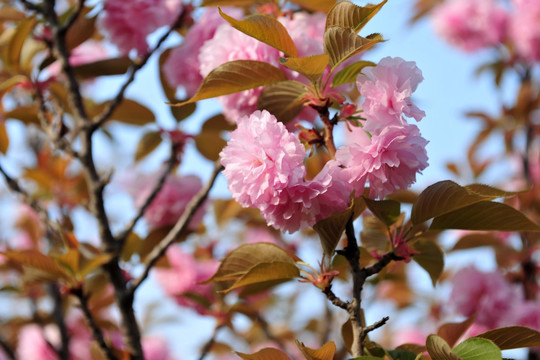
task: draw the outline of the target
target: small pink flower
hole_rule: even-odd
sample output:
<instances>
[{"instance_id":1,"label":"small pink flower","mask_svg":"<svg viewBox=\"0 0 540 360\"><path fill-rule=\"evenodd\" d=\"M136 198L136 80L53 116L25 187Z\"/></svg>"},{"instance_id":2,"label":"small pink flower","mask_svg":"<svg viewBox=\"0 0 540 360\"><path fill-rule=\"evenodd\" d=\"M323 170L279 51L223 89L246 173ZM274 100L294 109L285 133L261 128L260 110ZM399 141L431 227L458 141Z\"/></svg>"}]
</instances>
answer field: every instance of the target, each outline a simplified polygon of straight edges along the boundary
<instances>
[{"instance_id":1,"label":"small pink flower","mask_svg":"<svg viewBox=\"0 0 540 360\"><path fill-rule=\"evenodd\" d=\"M142 346L145 360L170 360L171 358L168 348L167 343L164 339L157 337L146 337L142 339Z\"/></svg>"},{"instance_id":2,"label":"small pink flower","mask_svg":"<svg viewBox=\"0 0 540 360\"><path fill-rule=\"evenodd\" d=\"M119 0L105 0L102 14L98 20L98 28L103 29L111 42L117 46L122 54L127 55L132 49L136 49L138 55L142 55L146 53L148 46L146 39L148 35L163 26L171 26L182 9L181 0L133 0L129 1Z\"/></svg>"},{"instance_id":3,"label":"small pink flower","mask_svg":"<svg viewBox=\"0 0 540 360\"><path fill-rule=\"evenodd\" d=\"M469 317L476 314L475 321L480 325L486 326L491 329L499 326L501 319L507 319L513 308L522 302L522 295L518 288L511 285L499 272L485 273L479 271L473 267L467 267L457 272L452 279L453 287L450 297L450 304L460 313L465 316Z\"/></svg>"},{"instance_id":4,"label":"small pink flower","mask_svg":"<svg viewBox=\"0 0 540 360\"><path fill-rule=\"evenodd\" d=\"M359 115L367 119L364 129L369 132L376 134L389 125L397 125L406 123L403 115L414 118L418 122L425 116L425 112L421 110L413 104L410 98L412 94L423 79L422 74L414 62L407 62L400 58L395 58L385 57L374 67L366 67L357 79L357 86L364 100L360 107L365 111Z\"/></svg>"},{"instance_id":5,"label":"small pink flower","mask_svg":"<svg viewBox=\"0 0 540 360\"><path fill-rule=\"evenodd\" d=\"M510 19L510 36L514 43L517 51L523 58L531 62L536 62L540 61L540 2L533 0L523 0L519 1L516 1L516 8L515 12Z\"/></svg>"},{"instance_id":6,"label":"small pink flower","mask_svg":"<svg viewBox=\"0 0 540 360\"><path fill-rule=\"evenodd\" d=\"M465 51L470 52L475 51L490 46L494 46L500 43L504 40L506 30L507 16L505 9L498 5L492 0L477 0L473 1L465 0L451 0L443 3L433 10L433 20L436 31L447 41Z\"/></svg>"},{"instance_id":7,"label":"small pink flower","mask_svg":"<svg viewBox=\"0 0 540 360\"><path fill-rule=\"evenodd\" d=\"M21 360L57 360L58 356L54 349L48 344L44 336L44 330L37 325L33 324L24 326L20 329L18 337L19 338L17 350L17 358ZM59 338L58 333L55 337ZM51 342L51 339L47 340Z\"/></svg>"},{"instance_id":8,"label":"small pink flower","mask_svg":"<svg viewBox=\"0 0 540 360\"><path fill-rule=\"evenodd\" d=\"M211 285L204 285L198 283L208 279L215 273L219 265L216 260L197 261L191 255L184 252L177 246L171 246L166 253L170 268L156 268L155 273L158 281L162 286L168 295L174 297L179 305L192 308L201 314L208 314L208 307L202 303L211 304L214 297ZM193 299L195 298L199 299L199 301Z\"/></svg>"},{"instance_id":9,"label":"small pink flower","mask_svg":"<svg viewBox=\"0 0 540 360\"><path fill-rule=\"evenodd\" d=\"M182 44L172 50L163 68L168 83L173 87L183 86L185 90L187 97L191 97L195 94L203 79L200 73L200 63L198 58L200 50L205 42L213 38L218 27L227 23L221 16L216 8L211 7L207 7L201 17L189 30L185 36ZM221 10L233 17L240 17L242 14L240 9L230 7L226 7Z\"/></svg>"},{"instance_id":10,"label":"small pink flower","mask_svg":"<svg viewBox=\"0 0 540 360\"><path fill-rule=\"evenodd\" d=\"M378 136L374 136L370 139L365 132L358 132L355 143L338 149L336 153L336 160L345 167L343 175L357 193L362 193L365 185L369 183L371 198L380 198L393 193L399 189L407 189L416 179L416 173L419 173L428 166L425 147L428 142L421 136L417 127L412 125L404 126L386 126Z\"/></svg>"}]
</instances>

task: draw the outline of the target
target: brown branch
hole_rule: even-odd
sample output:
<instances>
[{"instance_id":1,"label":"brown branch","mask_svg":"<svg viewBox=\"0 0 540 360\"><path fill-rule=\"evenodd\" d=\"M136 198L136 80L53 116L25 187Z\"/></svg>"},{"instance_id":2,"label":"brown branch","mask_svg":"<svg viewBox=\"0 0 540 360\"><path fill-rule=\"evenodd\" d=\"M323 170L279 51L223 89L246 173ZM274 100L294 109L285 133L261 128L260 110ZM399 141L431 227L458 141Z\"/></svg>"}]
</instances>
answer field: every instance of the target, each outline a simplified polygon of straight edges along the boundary
<instances>
[{"instance_id":1,"label":"brown branch","mask_svg":"<svg viewBox=\"0 0 540 360\"><path fill-rule=\"evenodd\" d=\"M130 67L128 77L118 92L115 98L111 101L108 104L101 114L95 116L92 121L92 131L94 131L107 121L123 100L127 89L135 79L137 72L143 67L144 67L150 58L162 45L178 25L182 23L187 13L185 10L182 10L173 24L169 29L158 41L155 47L150 51L141 59L135 64Z\"/></svg>"},{"instance_id":2,"label":"brown branch","mask_svg":"<svg viewBox=\"0 0 540 360\"><path fill-rule=\"evenodd\" d=\"M96 322L94 317L89 308L88 303L88 296L84 295L81 287L72 291L73 295L79 299L81 309L90 328L91 328L93 337L97 342L103 352L109 360L118 360L118 359L106 342L102 331Z\"/></svg>"},{"instance_id":3,"label":"brown branch","mask_svg":"<svg viewBox=\"0 0 540 360\"><path fill-rule=\"evenodd\" d=\"M65 23L60 29L61 32L67 32L75 22L81 14L84 8L85 2L85 0L79 0L79 2L76 10L75 11L68 19Z\"/></svg>"},{"instance_id":4,"label":"brown branch","mask_svg":"<svg viewBox=\"0 0 540 360\"><path fill-rule=\"evenodd\" d=\"M166 167L162 174L155 185L153 190L139 210L137 214L133 219L130 224L122 234L118 237L119 247L122 248L122 247L130 233L131 233L138 222L144 215L144 214L147 209L158 195L161 189L167 178L177 163L177 156L179 145L173 142L171 146L171 154L166 164Z\"/></svg>"},{"instance_id":5,"label":"brown branch","mask_svg":"<svg viewBox=\"0 0 540 360\"><path fill-rule=\"evenodd\" d=\"M216 340L217 335L219 331L222 327L220 326L216 326L211 337L203 346L201 350L201 354L198 359L200 360L204 360L204 359L209 353Z\"/></svg>"},{"instance_id":6,"label":"brown branch","mask_svg":"<svg viewBox=\"0 0 540 360\"><path fill-rule=\"evenodd\" d=\"M371 325L364 328L362 336L363 334L362 342L364 342L369 332L371 332L385 325L389 318L388 316L387 316L382 319Z\"/></svg>"},{"instance_id":7,"label":"brown branch","mask_svg":"<svg viewBox=\"0 0 540 360\"><path fill-rule=\"evenodd\" d=\"M348 310L348 303L344 302L344 301L337 297L331 289L331 284L323 290L323 292L326 296L329 301L334 305L344 310Z\"/></svg>"},{"instance_id":8,"label":"brown branch","mask_svg":"<svg viewBox=\"0 0 540 360\"><path fill-rule=\"evenodd\" d=\"M324 125L325 130L324 135L324 143L331 157L333 158L336 152L336 149L333 138L333 134L334 122L329 118L329 114L328 105L323 107L316 108Z\"/></svg>"},{"instance_id":9,"label":"brown branch","mask_svg":"<svg viewBox=\"0 0 540 360\"><path fill-rule=\"evenodd\" d=\"M62 298L57 284L50 284L49 289L53 302L53 311L52 315L53 319L59 330L60 336L60 347L56 349L58 356L60 360L70 360L69 348L69 344L70 338L65 322L62 303Z\"/></svg>"},{"instance_id":10,"label":"brown branch","mask_svg":"<svg viewBox=\"0 0 540 360\"><path fill-rule=\"evenodd\" d=\"M45 11L44 10L42 6L35 4L27 0L20 0L23 5L29 10L34 11L41 14Z\"/></svg>"},{"instance_id":11,"label":"brown branch","mask_svg":"<svg viewBox=\"0 0 540 360\"><path fill-rule=\"evenodd\" d=\"M210 179L206 185L196 194L188 204L182 215L176 223L174 227L169 232L161 241L157 246L155 246L148 256L145 264L145 268L142 274L137 281L135 281L131 289L131 293L132 295L148 276L150 271L156 263L165 253L168 248L187 228L196 211L197 211L204 202L218 175L223 168L219 161L216 161L214 169Z\"/></svg>"}]
</instances>

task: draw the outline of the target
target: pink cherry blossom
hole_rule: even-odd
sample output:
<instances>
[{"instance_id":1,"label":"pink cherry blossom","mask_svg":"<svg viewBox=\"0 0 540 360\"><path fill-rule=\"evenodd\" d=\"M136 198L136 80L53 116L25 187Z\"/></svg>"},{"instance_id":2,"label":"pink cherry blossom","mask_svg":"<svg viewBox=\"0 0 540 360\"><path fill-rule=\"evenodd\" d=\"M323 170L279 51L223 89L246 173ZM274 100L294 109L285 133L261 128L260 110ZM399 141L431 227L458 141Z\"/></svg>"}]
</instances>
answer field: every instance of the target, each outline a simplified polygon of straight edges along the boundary
<instances>
[{"instance_id":1,"label":"pink cherry blossom","mask_svg":"<svg viewBox=\"0 0 540 360\"><path fill-rule=\"evenodd\" d=\"M510 36L514 43L518 54L525 59L531 62L536 62L540 61L540 2L533 0L522 0L520 1L516 1L516 9L510 20Z\"/></svg>"},{"instance_id":2,"label":"pink cherry blossom","mask_svg":"<svg viewBox=\"0 0 540 360\"><path fill-rule=\"evenodd\" d=\"M195 94L203 79L200 73L200 64L198 55L204 43L214 37L216 30L219 26L227 23L221 16L216 8L212 7L207 7L201 17L188 31L181 45L173 49L164 65L163 70L169 85L175 88L179 86L184 87L187 97L191 97ZM240 17L242 14L239 8L226 7L221 10L233 17Z\"/></svg>"},{"instance_id":3,"label":"pink cherry blossom","mask_svg":"<svg viewBox=\"0 0 540 360\"><path fill-rule=\"evenodd\" d=\"M157 279L168 295L174 297L177 303L182 306L192 308L201 314L208 314L208 308L202 304L204 302L211 303L214 298L214 294L211 285L197 284L200 282L208 279L214 274L218 267L219 263L214 260L197 261L192 255L186 253L178 246L172 246L167 251L166 256L171 268L156 268L155 273ZM193 300L194 297L202 299L199 301Z\"/></svg>"},{"instance_id":4,"label":"pink cherry blossom","mask_svg":"<svg viewBox=\"0 0 540 360\"><path fill-rule=\"evenodd\" d=\"M171 26L182 9L181 0L133 0L129 1L119 0L105 0L103 12L98 20L98 28L103 29L110 41L117 46L122 54L126 55L134 48L139 55L145 54L148 48L148 45L146 40L147 36L162 26Z\"/></svg>"},{"instance_id":5,"label":"pink cherry blossom","mask_svg":"<svg viewBox=\"0 0 540 360\"><path fill-rule=\"evenodd\" d=\"M33 324L24 326L20 329L18 339L18 344L16 352L18 360L57 360L58 357L55 351L47 342L44 336L44 329L41 329L38 325ZM56 330L51 327L50 330ZM57 333L57 338L60 338Z\"/></svg>"},{"instance_id":6,"label":"pink cherry blossom","mask_svg":"<svg viewBox=\"0 0 540 360\"><path fill-rule=\"evenodd\" d=\"M202 182L196 175L188 175L183 177L173 176L169 176L161 188L158 194L145 212L144 218L148 224L152 229L164 226L174 225L183 213L186 206L193 197L202 187ZM153 190L160 172L148 175L144 174L138 174L136 179L131 174L120 180L125 190L134 197L135 206L139 208L146 202L148 197ZM190 223L190 228L194 229L202 220L205 211L203 205L195 214Z\"/></svg>"},{"instance_id":7,"label":"pink cherry blossom","mask_svg":"<svg viewBox=\"0 0 540 360\"><path fill-rule=\"evenodd\" d=\"M204 77L209 74L212 70L225 63L236 60L254 60L266 62L275 66L279 66L279 51L239 31L228 24L224 24L217 29L215 35L212 39L205 42L201 49L199 54L200 70L200 74ZM223 112L227 119L232 122L236 122L241 117L250 114L257 109L257 100L263 88L256 88L229 95L218 97L223 106Z\"/></svg>"},{"instance_id":8,"label":"pink cherry blossom","mask_svg":"<svg viewBox=\"0 0 540 360\"><path fill-rule=\"evenodd\" d=\"M421 70L416 66L415 62L409 62L399 58L384 57L375 67L368 67L363 70L363 73L358 76L357 82L357 86L364 100L361 106L363 110L362 116L367 119L364 129L369 132L376 134L389 125L405 124L406 121L403 116L411 117L420 122L426 113L413 104L410 98L412 94L423 79Z\"/></svg>"},{"instance_id":9,"label":"pink cherry blossom","mask_svg":"<svg viewBox=\"0 0 540 360\"><path fill-rule=\"evenodd\" d=\"M463 50L469 52L481 49L490 46L495 46L504 40L506 30L507 14L504 8L500 6L493 0L477 0L473 1L465 0L452 0L444 2L433 10L433 21L435 29L445 40Z\"/></svg>"},{"instance_id":10,"label":"pink cherry blossom","mask_svg":"<svg viewBox=\"0 0 540 360\"><path fill-rule=\"evenodd\" d=\"M516 305L522 302L522 295L518 288L512 285L498 272L484 273L479 271L473 267L467 267L457 272L452 279L453 287L450 297L450 304L461 314L468 317L476 314L475 320L479 325L483 325L492 328L499 326L500 319L508 318L508 316Z\"/></svg>"},{"instance_id":11,"label":"pink cherry blossom","mask_svg":"<svg viewBox=\"0 0 540 360\"><path fill-rule=\"evenodd\" d=\"M145 360L170 360L171 358L167 345L167 343L164 339L157 337L146 337L142 339L142 346Z\"/></svg>"},{"instance_id":12,"label":"pink cherry blossom","mask_svg":"<svg viewBox=\"0 0 540 360\"><path fill-rule=\"evenodd\" d=\"M288 16L282 17L278 19L286 28L297 48L299 57L315 55L323 53L323 38L326 22L326 14L322 13L317 13L309 14L305 12L296 12Z\"/></svg>"},{"instance_id":13,"label":"pink cherry blossom","mask_svg":"<svg viewBox=\"0 0 540 360\"><path fill-rule=\"evenodd\" d=\"M378 136L374 136L370 139L366 133L358 133L355 143L338 149L336 153L336 160L345 167L344 175L353 188L358 193L362 192L367 182L370 187L370 197L377 197L381 198L398 190L408 188L416 179L416 173L421 173L427 166L427 154L425 148L428 142L421 136L417 127L413 125L405 125L401 126L386 126Z\"/></svg>"}]
</instances>

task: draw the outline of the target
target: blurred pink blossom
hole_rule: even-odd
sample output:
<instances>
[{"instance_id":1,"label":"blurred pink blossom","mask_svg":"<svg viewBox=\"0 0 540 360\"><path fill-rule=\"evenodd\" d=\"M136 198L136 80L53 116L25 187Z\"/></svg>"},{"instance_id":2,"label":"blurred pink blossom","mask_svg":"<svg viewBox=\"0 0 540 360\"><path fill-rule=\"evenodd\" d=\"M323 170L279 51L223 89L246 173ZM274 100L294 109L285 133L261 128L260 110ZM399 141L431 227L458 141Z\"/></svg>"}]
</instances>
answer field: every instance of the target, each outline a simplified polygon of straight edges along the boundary
<instances>
[{"instance_id":1,"label":"blurred pink blossom","mask_svg":"<svg viewBox=\"0 0 540 360\"><path fill-rule=\"evenodd\" d=\"M413 125L394 126L385 127L378 136L374 136L370 139L366 133L358 133L354 144L339 148L336 153L336 160L345 167L343 171L344 175L353 188L358 193L362 192L367 182L370 187L370 198L380 198L393 193L399 189L407 189L416 179L416 173L421 173L427 166L427 154L425 148L428 142L421 136L418 128Z\"/></svg>"},{"instance_id":2,"label":"blurred pink blossom","mask_svg":"<svg viewBox=\"0 0 540 360\"><path fill-rule=\"evenodd\" d=\"M157 337L146 337L142 339L142 346L145 360L168 360L172 359L169 352L168 348L167 343L164 339Z\"/></svg>"},{"instance_id":3,"label":"blurred pink blossom","mask_svg":"<svg viewBox=\"0 0 540 360\"><path fill-rule=\"evenodd\" d=\"M326 22L326 14L318 12L309 15L307 12L295 12L290 16L280 17L278 20L285 26L297 48L299 57L302 57L321 54L323 53L323 38Z\"/></svg>"},{"instance_id":4,"label":"blurred pink blossom","mask_svg":"<svg viewBox=\"0 0 540 360\"><path fill-rule=\"evenodd\" d=\"M490 46L494 46L500 43L504 40L508 15L503 7L499 5L493 0L450 0L443 3L435 8L432 19L436 30L443 38L451 44L465 51L470 52Z\"/></svg>"},{"instance_id":5,"label":"blurred pink blossom","mask_svg":"<svg viewBox=\"0 0 540 360\"><path fill-rule=\"evenodd\" d=\"M516 9L510 20L510 36L514 43L517 51L523 58L531 62L536 62L540 61L540 2L536 0L516 0Z\"/></svg>"},{"instance_id":6,"label":"blurred pink blossom","mask_svg":"<svg viewBox=\"0 0 540 360\"><path fill-rule=\"evenodd\" d=\"M167 251L166 256L171 268L156 267L155 272L158 281L168 295L174 297L176 301L179 305L191 308L202 314L208 314L208 307L204 303L211 304L214 299L214 296L211 285L197 284L200 282L209 279L215 272L219 266L219 262L214 260L197 261L193 256L182 251L179 246L171 246Z\"/></svg>"},{"instance_id":7,"label":"blurred pink blossom","mask_svg":"<svg viewBox=\"0 0 540 360\"><path fill-rule=\"evenodd\" d=\"M187 97L191 97L195 94L203 79L200 73L200 65L198 55L204 43L214 37L216 30L219 26L227 23L221 16L216 8L212 7L206 7L202 16L189 30L185 36L182 44L177 47L173 48L163 68L167 82L174 88L180 86L184 87ZM239 8L226 7L221 10L233 17L241 17L242 13Z\"/></svg>"},{"instance_id":8,"label":"blurred pink blossom","mask_svg":"<svg viewBox=\"0 0 540 360\"><path fill-rule=\"evenodd\" d=\"M416 90L418 85L423 79L421 70L416 66L415 62L406 61L400 58L385 57L374 67L366 67L357 79L357 86L364 100L360 107L363 109L362 117L368 118L363 129L373 134L378 134L383 129L390 125L406 124L406 120L402 116L412 117L418 122L425 116L425 112L412 103L411 98L412 93Z\"/></svg>"},{"instance_id":9,"label":"blurred pink blossom","mask_svg":"<svg viewBox=\"0 0 540 360\"><path fill-rule=\"evenodd\" d=\"M58 357L55 351L47 342L44 336L44 330L37 325L33 324L24 326L19 330L18 343L16 354L18 359L23 360L57 360ZM52 338L47 341L52 342ZM50 330L54 330L51 326ZM55 338L59 338L58 334Z\"/></svg>"},{"instance_id":10,"label":"blurred pink blossom","mask_svg":"<svg viewBox=\"0 0 540 360\"><path fill-rule=\"evenodd\" d=\"M129 1L119 0L105 0L104 4L104 8L98 20L98 28L103 29L109 40L116 45L123 55L127 55L132 49L136 50L138 55L144 55L148 49L148 45L146 40L147 36L162 26L171 26L182 9L182 5L181 0L133 0Z\"/></svg>"},{"instance_id":11,"label":"blurred pink blossom","mask_svg":"<svg viewBox=\"0 0 540 360\"><path fill-rule=\"evenodd\" d=\"M71 51L69 59L69 63L74 66L85 64L101 60L107 58L108 54L105 48L102 43L92 40L90 40L83 43L75 48ZM51 79L60 75L61 69L60 63L56 61L46 68L47 77Z\"/></svg>"},{"instance_id":12,"label":"blurred pink blossom","mask_svg":"<svg viewBox=\"0 0 540 360\"><path fill-rule=\"evenodd\" d=\"M518 288L512 285L498 272L484 273L471 266L460 270L454 276L452 280L453 288L451 293L449 303L461 314L468 317L476 314L475 322L491 329L500 326L501 319L508 319L512 309L522 303L523 297Z\"/></svg>"}]
</instances>

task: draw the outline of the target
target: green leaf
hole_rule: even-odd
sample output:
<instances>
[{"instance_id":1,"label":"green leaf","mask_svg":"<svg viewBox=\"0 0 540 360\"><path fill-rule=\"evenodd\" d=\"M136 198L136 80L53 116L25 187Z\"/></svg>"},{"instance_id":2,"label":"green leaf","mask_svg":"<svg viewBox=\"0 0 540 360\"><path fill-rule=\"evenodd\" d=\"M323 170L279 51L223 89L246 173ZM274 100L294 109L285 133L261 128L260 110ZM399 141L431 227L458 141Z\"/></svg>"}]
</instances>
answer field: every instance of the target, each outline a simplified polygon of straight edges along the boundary
<instances>
[{"instance_id":1,"label":"green leaf","mask_svg":"<svg viewBox=\"0 0 540 360\"><path fill-rule=\"evenodd\" d=\"M225 131L233 130L235 126L227 121L223 115L219 114L208 119L204 124L199 134L195 138L195 142L197 149L203 156L212 161L217 160L221 151L226 144L226 143L221 134Z\"/></svg>"},{"instance_id":2,"label":"green leaf","mask_svg":"<svg viewBox=\"0 0 540 360\"><path fill-rule=\"evenodd\" d=\"M434 219L429 229L452 229L475 230L519 231L540 231L540 226L534 223L521 212L508 205L501 203L486 201L481 201L434 218Z\"/></svg>"},{"instance_id":3,"label":"green leaf","mask_svg":"<svg viewBox=\"0 0 540 360\"><path fill-rule=\"evenodd\" d=\"M463 360L484 360L488 359L493 360L502 360L502 354L500 349L491 341L487 339L475 337L466 340L458 345L452 351Z\"/></svg>"},{"instance_id":4,"label":"green leaf","mask_svg":"<svg viewBox=\"0 0 540 360\"><path fill-rule=\"evenodd\" d=\"M417 358L416 354L410 351L404 350L389 350L388 353L394 360L414 360Z\"/></svg>"},{"instance_id":5,"label":"green leaf","mask_svg":"<svg viewBox=\"0 0 540 360\"><path fill-rule=\"evenodd\" d=\"M372 62L368 61L359 61L349 65L345 67L336 74L334 76L332 82L332 87L337 87L344 84L356 82L357 77L362 71L365 67L370 66L375 66L376 64Z\"/></svg>"},{"instance_id":6,"label":"green leaf","mask_svg":"<svg viewBox=\"0 0 540 360\"><path fill-rule=\"evenodd\" d=\"M219 14L235 28L245 34L281 51L288 56L294 57L298 56L297 50L295 45L286 28L275 18L265 15L252 15L243 20L237 20L225 14L219 9Z\"/></svg>"},{"instance_id":7,"label":"green leaf","mask_svg":"<svg viewBox=\"0 0 540 360\"><path fill-rule=\"evenodd\" d=\"M535 347L540 346L540 332L529 328L518 326L512 326L492 330L478 335L477 337L491 340L494 343L502 350L521 348Z\"/></svg>"},{"instance_id":8,"label":"green leaf","mask_svg":"<svg viewBox=\"0 0 540 360\"><path fill-rule=\"evenodd\" d=\"M286 67L303 75L311 81L315 82L320 79L324 71L328 65L329 59L328 54L321 54L305 57L300 58L294 57L284 58L280 58L280 63Z\"/></svg>"},{"instance_id":9,"label":"green leaf","mask_svg":"<svg viewBox=\"0 0 540 360\"><path fill-rule=\"evenodd\" d=\"M354 218L360 214L365 208L365 202L361 199L355 199L350 207L343 211L335 213L331 216L316 223L313 228L319 235L321 243L324 253L330 257L333 255L335 248L339 242L345 230L346 225L350 218Z\"/></svg>"},{"instance_id":10,"label":"green leaf","mask_svg":"<svg viewBox=\"0 0 540 360\"><path fill-rule=\"evenodd\" d=\"M428 272L432 281L433 286L435 286L444 269L444 254L436 242L430 239L424 238L420 238L413 244L413 249L419 251L420 253L413 256L413 260L419 264L422 268Z\"/></svg>"},{"instance_id":11,"label":"green leaf","mask_svg":"<svg viewBox=\"0 0 540 360\"><path fill-rule=\"evenodd\" d=\"M296 344L304 356L308 360L333 360L336 350L336 346L334 342L330 341L326 343L320 348L315 350L307 347L302 343L296 340Z\"/></svg>"},{"instance_id":12,"label":"green leaf","mask_svg":"<svg viewBox=\"0 0 540 360\"><path fill-rule=\"evenodd\" d=\"M74 72L77 77L82 80L94 78L99 76L103 76L118 75L125 74L128 70L133 64L129 57L120 57L118 58L114 58L96 61L95 62L79 65L73 67Z\"/></svg>"},{"instance_id":13,"label":"green leaf","mask_svg":"<svg viewBox=\"0 0 540 360\"><path fill-rule=\"evenodd\" d=\"M277 118L279 122L287 123L292 120L304 109L304 105L307 101L305 97L308 92L306 85L296 81L289 80L274 83L265 87L259 96L258 103L258 108L261 110L267 110Z\"/></svg>"},{"instance_id":14,"label":"green leaf","mask_svg":"<svg viewBox=\"0 0 540 360\"><path fill-rule=\"evenodd\" d=\"M362 7L355 4L349 1L339 1L330 11L327 17L325 30L335 26L345 28L350 28L357 34L367 23L382 7L388 0L385 0L376 5L368 4Z\"/></svg>"},{"instance_id":15,"label":"green leaf","mask_svg":"<svg viewBox=\"0 0 540 360\"><path fill-rule=\"evenodd\" d=\"M279 69L265 62L250 60L235 60L221 65L214 69L206 76L196 94L190 99L186 101L174 104L171 106L181 106L201 100L234 93L281 81L287 80L286 75Z\"/></svg>"},{"instance_id":16,"label":"green leaf","mask_svg":"<svg viewBox=\"0 0 540 360\"><path fill-rule=\"evenodd\" d=\"M414 224L419 224L427 220L479 202L517 194L519 192L508 192L494 188L485 185L475 184L463 187L450 180L446 180L434 184L425 189L419 196L413 206L411 213L411 219Z\"/></svg>"},{"instance_id":17,"label":"green leaf","mask_svg":"<svg viewBox=\"0 0 540 360\"><path fill-rule=\"evenodd\" d=\"M437 334L445 340L451 347L454 346L459 339L470 327L473 323L475 318L474 316L464 321L459 323L446 323L439 327Z\"/></svg>"},{"instance_id":18,"label":"green leaf","mask_svg":"<svg viewBox=\"0 0 540 360\"><path fill-rule=\"evenodd\" d=\"M135 161L138 161L150 154L152 152L161 144L162 140L161 133L158 131L149 131L144 134L140 140L137 145L135 156Z\"/></svg>"},{"instance_id":19,"label":"green leaf","mask_svg":"<svg viewBox=\"0 0 540 360\"><path fill-rule=\"evenodd\" d=\"M238 352L235 352L238 356L245 360L291 360L285 353L280 350L272 348L263 348L263 349L253 354L246 354Z\"/></svg>"},{"instance_id":20,"label":"green leaf","mask_svg":"<svg viewBox=\"0 0 540 360\"><path fill-rule=\"evenodd\" d=\"M351 29L339 27L331 27L324 32L324 52L330 55L330 66L334 69L344 61L370 48L383 40L380 38L370 39L359 36Z\"/></svg>"},{"instance_id":21,"label":"green leaf","mask_svg":"<svg viewBox=\"0 0 540 360\"><path fill-rule=\"evenodd\" d=\"M374 200L364 197L364 200L368 208L373 214L376 217L382 221L385 225L390 226L395 223L398 219L400 215L400 203L396 201L392 200L379 200L381 201Z\"/></svg>"},{"instance_id":22,"label":"green leaf","mask_svg":"<svg viewBox=\"0 0 540 360\"><path fill-rule=\"evenodd\" d=\"M433 360L464 360L459 357L453 353L450 347L443 338L437 335L432 334L427 337L426 347L429 354Z\"/></svg>"},{"instance_id":23,"label":"green leaf","mask_svg":"<svg viewBox=\"0 0 540 360\"><path fill-rule=\"evenodd\" d=\"M290 2L300 5L303 8L311 11L328 13L332 7L333 7L337 0L290 0Z\"/></svg>"},{"instance_id":24,"label":"green leaf","mask_svg":"<svg viewBox=\"0 0 540 360\"><path fill-rule=\"evenodd\" d=\"M275 245L268 243L258 243L254 244L246 244L242 245L228 254L222 261L216 273L203 283L230 281L234 281L225 291L229 291L240 286L272 281L290 279L299 276L299 271L295 263L299 259Z\"/></svg>"}]
</instances>

